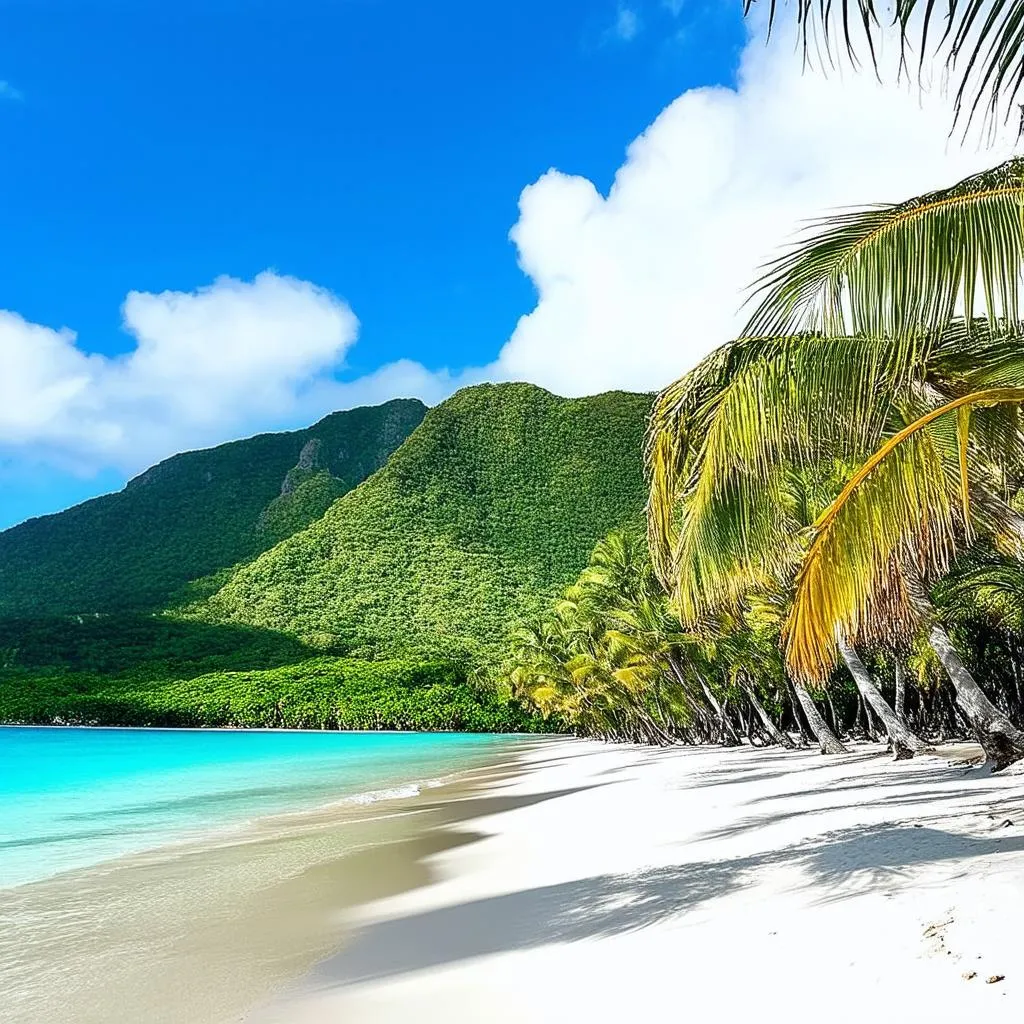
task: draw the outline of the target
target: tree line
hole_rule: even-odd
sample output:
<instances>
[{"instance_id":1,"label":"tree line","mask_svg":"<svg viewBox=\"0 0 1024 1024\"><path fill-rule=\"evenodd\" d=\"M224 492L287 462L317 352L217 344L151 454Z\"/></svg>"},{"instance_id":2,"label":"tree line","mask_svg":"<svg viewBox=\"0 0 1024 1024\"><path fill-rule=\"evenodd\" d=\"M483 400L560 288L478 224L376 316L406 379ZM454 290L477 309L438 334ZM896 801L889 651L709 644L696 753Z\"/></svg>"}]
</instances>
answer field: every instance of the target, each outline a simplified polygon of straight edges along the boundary
<instances>
[{"instance_id":1,"label":"tree line","mask_svg":"<svg viewBox=\"0 0 1024 1024\"><path fill-rule=\"evenodd\" d=\"M1020 291L1024 258L1024 160L1016 158L944 189L892 205L868 207L823 219L766 268L754 287L753 313L740 337L714 352L658 396L646 438L648 552L620 535L602 542L586 572L547 615L520 634L507 676L544 711L566 715L579 730L618 739L736 742L741 732L755 741L793 743L789 732L810 731L825 752L840 752L850 731L883 734L898 757L909 757L958 732L975 738L997 770L1024 757L1020 679L1024 569L1024 323Z\"/></svg>"}]
</instances>

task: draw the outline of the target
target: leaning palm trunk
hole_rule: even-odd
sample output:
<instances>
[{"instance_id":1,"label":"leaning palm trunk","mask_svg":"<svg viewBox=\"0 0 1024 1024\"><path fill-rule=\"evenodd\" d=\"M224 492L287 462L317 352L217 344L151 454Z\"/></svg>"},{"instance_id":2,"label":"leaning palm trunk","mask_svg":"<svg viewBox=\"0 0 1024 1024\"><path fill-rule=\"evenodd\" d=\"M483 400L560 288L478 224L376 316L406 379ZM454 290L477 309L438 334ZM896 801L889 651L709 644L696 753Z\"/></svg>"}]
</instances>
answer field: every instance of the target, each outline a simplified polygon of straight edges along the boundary
<instances>
[{"instance_id":1,"label":"leaning palm trunk","mask_svg":"<svg viewBox=\"0 0 1024 1024\"><path fill-rule=\"evenodd\" d=\"M748 680L744 679L741 685L771 741L790 749L794 749L796 745L788 734L783 731L777 726L760 701L754 687Z\"/></svg>"},{"instance_id":2,"label":"leaning palm trunk","mask_svg":"<svg viewBox=\"0 0 1024 1024\"><path fill-rule=\"evenodd\" d=\"M937 624L929 626L928 635L930 645L942 664L956 691L958 705L970 724L985 753L987 762L996 772L1024 757L1024 732L1016 728L1008 718L991 703L964 664L944 628Z\"/></svg>"},{"instance_id":3,"label":"leaning palm trunk","mask_svg":"<svg viewBox=\"0 0 1024 1024\"><path fill-rule=\"evenodd\" d=\"M703 677L698 674L698 678L703 694L714 710L720 734L720 743L725 746L734 746L741 745L741 741L724 709Z\"/></svg>"},{"instance_id":4,"label":"leaning palm trunk","mask_svg":"<svg viewBox=\"0 0 1024 1024\"><path fill-rule=\"evenodd\" d=\"M915 753L925 752L930 749L927 744L903 724L887 703L868 672L857 651L843 635L837 631L837 644L841 655L866 705L873 710L882 723L897 759L911 758Z\"/></svg>"},{"instance_id":5,"label":"leaning palm trunk","mask_svg":"<svg viewBox=\"0 0 1024 1024\"><path fill-rule=\"evenodd\" d=\"M894 710L897 717L903 724L906 724L905 705L906 686L904 676L904 671L902 661L897 658L895 666L895 705Z\"/></svg>"},{"instance_id":6,"label":"leaning palm trunk","mask_svg":"<svg viewBox=\"0 0 1024 1024\"><path fill-rule=\"evenodd\" d=\"M910 566L905 575L905 586L911 604L924 623L929 644L943 666L956 692L957 704L967 720L986 756L986 763L991 765L993 771L1000 770L1024 757L1024 732L1016 728L1006 715L993 705L964 664L946 631L936 619L935 610L925 591L921 578L915 567Z\"/></svg>"},{"instance_id":7,"label":"leaning palm trunk","mask_svg":"<svg viewBox=\"0 0 1024 1024\"><path fill-rule=\"evenodd\" d=\"M670 651L666 657L671 671L681 689L689 699L701 733L705 734L707 739L711 738L715 730L715 720L704 704L699 695L694 693L692 687L685 674L681 663L677 655Z\"/></svg>"},{"instance_id":8,"label":"leaning palm trunk","mask_svg":"<svg viewBox=\"0 0 1024 1024\"><path fill-rule=\"evenodd\" d=\"M794 680L793 685L807 721L819 745L822 754L835 754L848 753L847 749L827 724L818 709L809 693L802 684Z\"/></svg>"}]
</instances>

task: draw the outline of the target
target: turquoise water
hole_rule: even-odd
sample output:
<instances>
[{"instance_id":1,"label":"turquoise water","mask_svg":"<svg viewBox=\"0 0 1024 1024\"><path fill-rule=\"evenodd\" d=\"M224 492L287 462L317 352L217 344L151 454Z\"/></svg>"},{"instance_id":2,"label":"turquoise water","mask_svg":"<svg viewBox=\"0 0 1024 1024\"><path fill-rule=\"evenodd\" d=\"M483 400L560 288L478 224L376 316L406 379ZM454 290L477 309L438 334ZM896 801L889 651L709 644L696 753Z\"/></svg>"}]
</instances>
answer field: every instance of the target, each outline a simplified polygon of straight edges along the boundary
<instances>
[{"instance_id":1,"label":"turquoise water","mask_svg":"<svg viewBox=\"0 0 1024 1024\"><path fill-rule=\"evenodd\" d=\"M517 739L506 736L452 734L28 728L0 728L0 887L17 885L128 853L243 823L256 817L310 808L343 799L367 801L414 794L416 787L500 757Z\"/></svg>"}]
</instances>

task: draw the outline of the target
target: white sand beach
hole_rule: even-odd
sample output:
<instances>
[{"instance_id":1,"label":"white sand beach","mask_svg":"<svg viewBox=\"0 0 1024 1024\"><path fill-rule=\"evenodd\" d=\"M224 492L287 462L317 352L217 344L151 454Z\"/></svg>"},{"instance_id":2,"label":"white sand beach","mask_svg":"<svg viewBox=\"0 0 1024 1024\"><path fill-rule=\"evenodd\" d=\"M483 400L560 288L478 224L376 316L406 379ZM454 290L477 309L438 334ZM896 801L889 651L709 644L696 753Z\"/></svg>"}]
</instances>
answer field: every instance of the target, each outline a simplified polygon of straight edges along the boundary
<instances>
[{"instance_id":1,"label":"white sand beach","mask_svg":"<svg viewBox=\"0 0 1024 1024\"><path fill-rule=\"evenodd\" d=\"M271 1004L245 1018L253 1024L549 1022L695 1018L714 1013L714 1020L961 1021L995 1012L1015 1021L1024 1013L1024 776L982 775L950 760L963 750L893 764L879 746L861 745L847 757L767 749L649 749L569 741L548 743L526 755L529 770L470 796L450 816L443 851L429 856L430 883L347 912L345 923L355 929L345 947Z\"/></svg>"}]
</instances>

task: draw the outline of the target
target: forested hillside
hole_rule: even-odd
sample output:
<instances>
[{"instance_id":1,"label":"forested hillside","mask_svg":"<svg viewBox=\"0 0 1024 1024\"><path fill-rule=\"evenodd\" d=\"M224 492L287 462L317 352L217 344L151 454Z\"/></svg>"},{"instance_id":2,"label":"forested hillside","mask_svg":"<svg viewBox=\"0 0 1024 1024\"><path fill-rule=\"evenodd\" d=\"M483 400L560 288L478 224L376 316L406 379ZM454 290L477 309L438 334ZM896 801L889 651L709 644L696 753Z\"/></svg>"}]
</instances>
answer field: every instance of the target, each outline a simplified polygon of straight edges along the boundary
<instances>
[{"instance_id":1,"label":"forested hillside","mask_svg":"<svg viewBox=\"0 0 1024 1024\"><path fill-rule=\"evenodd\" d=\"M37 518L0 534L0 616L137 611L163 608L189 582L251 558L322 515L332 502L380 468L423 418L425 407L417 400L395 400L383 405L333 413L306 430L262 435L209 449L174 456L134 478L121 492L91 500L59 514Z\"/></svg>"},{"instance_id":2,"label":"forested hillside","mask_svg":"<svg viewBox=\"0 0 1024 1024\"><path fill-rule=\"evenodd\" d=\"M613 528L640 521L646 496L639 452L652 396L616 392L569 401L526 383L467 388L432 410L381 471L333 505L322 518L236 571L221 590L189 613L205 620L240 623L297 636L314 646L364 657L440 657L477 665L498 655L512 626L572 580L586 563L595 541Z\"/></svg>"}]
</instances>

